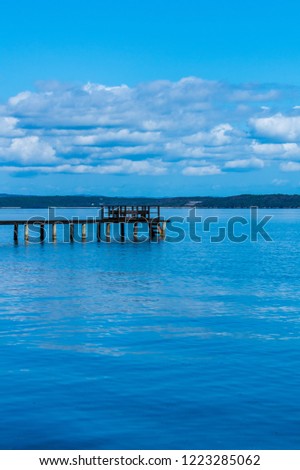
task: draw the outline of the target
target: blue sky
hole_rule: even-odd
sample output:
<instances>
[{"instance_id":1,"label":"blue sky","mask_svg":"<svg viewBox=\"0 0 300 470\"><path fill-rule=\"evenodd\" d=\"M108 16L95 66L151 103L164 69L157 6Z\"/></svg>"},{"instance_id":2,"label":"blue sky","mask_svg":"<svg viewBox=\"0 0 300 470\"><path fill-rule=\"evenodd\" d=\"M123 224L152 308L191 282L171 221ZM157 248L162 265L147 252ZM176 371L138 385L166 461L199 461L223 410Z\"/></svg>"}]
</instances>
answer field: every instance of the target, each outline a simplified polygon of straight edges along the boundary
<instances>
[{"instance_id":1,"label":"blue sky","mask_svg":"<svg viewBox=\"0 0 300 470\"><path fill-rule=\"evenodd\" d=\"M299 192L300 176L300 37L298 31L300 2L198 0L165 2L155 0L91 1L63 0L44 3L35 0L17 1L0 5L0 156L1 192L55 194L188 195L282 192Z\"/></svg>"}]
</instances>

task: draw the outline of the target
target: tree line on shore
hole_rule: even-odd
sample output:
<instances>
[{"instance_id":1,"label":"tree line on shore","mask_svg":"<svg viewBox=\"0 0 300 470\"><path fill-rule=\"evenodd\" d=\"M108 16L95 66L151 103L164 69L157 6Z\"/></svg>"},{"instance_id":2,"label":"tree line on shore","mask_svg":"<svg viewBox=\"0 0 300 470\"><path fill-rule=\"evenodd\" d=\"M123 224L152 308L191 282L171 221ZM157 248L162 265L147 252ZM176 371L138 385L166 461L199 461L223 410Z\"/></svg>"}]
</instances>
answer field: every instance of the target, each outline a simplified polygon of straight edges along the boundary
<instances>
[{"instance_id":1,"label":"tree line on shore","mask_svg":"<svg viewBox=\"0 0 300 470\"><path fill-rule=\"evenodd\" d=\"M219 197L208 196L174 197L165 197L161 198L151 197L120 197L98 196L71 195L63 196L46 196L20 195L0 194L0 207L40 208L57 207L98 207L104 205L125 205L129 206L146 205L168 207L189 207L218 208L247 208L254 206L261 208L300 208L300 195L274 194L257 195L247 194L233 196Z\"/></svg>"}]
</instances>

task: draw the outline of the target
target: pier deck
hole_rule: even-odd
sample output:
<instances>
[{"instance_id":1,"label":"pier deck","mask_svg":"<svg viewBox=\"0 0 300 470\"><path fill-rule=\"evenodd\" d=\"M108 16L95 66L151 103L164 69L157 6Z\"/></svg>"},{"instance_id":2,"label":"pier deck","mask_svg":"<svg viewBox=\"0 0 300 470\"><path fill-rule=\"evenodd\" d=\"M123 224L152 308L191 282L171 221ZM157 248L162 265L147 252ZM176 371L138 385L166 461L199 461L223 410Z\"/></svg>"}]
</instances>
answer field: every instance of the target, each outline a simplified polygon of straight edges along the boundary
<instances>
[{"instance_id":1,"label":"pier deck","mask_svg":"<svg viewBox=\"0 0 300 470\"><path fill-rule=\"evenodd\" d=\"M85 218L79 217L68 218L63 216L53 218L35 217L31 217L27 219L12 219L0 220L0 226L13 226L13 238L16 243L19 238L19 226L24 226L24 238L26 242L30 241L29 231L32 226L39 228L39 240L43 242L46 238L45 226L51 226L51 234L52 241L56 241L57 237L57 225L62 224L69 227L69 242L74 241L74 225L81 226L81 240L85 241L87 237L87 225L94 224L97 228L97 240L101 242L101 228L104 227L105 237L106 242L111 240L111 224L120 224L120 235L121 239L125 240L125 224L133 224L133 239L138 242L138 227L140 223L147 224L149 232L149 240L158 237L164 238L166 229L167 220L160 216L160 206L101 206L97 217L89 216Z\"/></svg>"}]
</instances>

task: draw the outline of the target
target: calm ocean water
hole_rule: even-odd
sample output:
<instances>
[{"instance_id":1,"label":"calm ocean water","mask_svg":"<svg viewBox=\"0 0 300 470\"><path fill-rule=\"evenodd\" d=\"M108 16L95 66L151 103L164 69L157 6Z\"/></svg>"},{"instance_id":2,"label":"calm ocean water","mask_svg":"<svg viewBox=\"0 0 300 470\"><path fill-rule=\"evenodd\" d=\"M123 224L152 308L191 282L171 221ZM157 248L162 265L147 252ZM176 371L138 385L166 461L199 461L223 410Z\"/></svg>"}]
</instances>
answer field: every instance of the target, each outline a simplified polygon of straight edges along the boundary
<instances>
[{"instance_id":1,"label":"calm ocean water","mask_svg":"<svg viewBox=\"0 0 300 470\"><path fill-rule=\"evenodd\" d=\"M76 243L72 244L52 243L13 246L11 229L0 227L0 346L1 354L0 375L0 440L2 449L274 449L300 449L300 210L276 210L268 228L274 242L242 243L209 243L207 235L201 244L187 239L180 243ZM206 210L201 215L219 215L223 224L234 214L248 215L248 211ZM0 210L0 218L20 216L20 211ZM44 215L43 211L26 211L27 215ZM176 210L175 214L186 215L187 210Z\"/></svg>"}]
</instances>

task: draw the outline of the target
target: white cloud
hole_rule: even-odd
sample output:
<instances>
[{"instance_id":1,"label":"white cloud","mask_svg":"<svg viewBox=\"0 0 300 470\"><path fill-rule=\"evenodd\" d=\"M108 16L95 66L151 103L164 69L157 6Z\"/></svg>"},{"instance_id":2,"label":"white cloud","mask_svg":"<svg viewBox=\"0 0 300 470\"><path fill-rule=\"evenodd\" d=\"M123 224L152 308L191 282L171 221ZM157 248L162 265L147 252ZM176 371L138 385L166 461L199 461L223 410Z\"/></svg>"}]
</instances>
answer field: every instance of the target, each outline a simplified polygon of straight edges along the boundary
<instances>
[{"instance_id":1,"label":"white cloud","mask_svg":"<svg viewBox=\"0 0 300 470\"><path fill-rule=\"evenodd\" d=\"M283 140L286 142L292 142L300 140L300 116L285 116L280 113L277 114L269 117L259 118L254 118L250 119L250 124L253 128L257 135L261 137L272 138L278 140Z\"/></svg>"},{"instance_id":2,"label":"white cloud","mask_svg":"<svg viewBox=\"0 0 300 470\"><path fill-rule=\"evenodd\" d=\"M291 90L274 86L251 84L237 86L222 82L203 80L196 77L187 77L175 82L160 80L129 87L128 85L110 86L94 83L88 83L81 86L72 86L55 82L39 83L36 92L22 91L0 106L0 165L4 168L15 168L16 173L34 168L38 172L90 172L102 174L163 174L167 172L201 176L219 174L222 170L242 172L247 170L264 168L266 163L277 165L281 158L296 160L300 157L300 119L295 108L290 116L279 113L270 116L269 104L278 110Z\"/></svg>"},{"instance_id":3,"label":"white cloud","mask_svg":"<svg viewBox=\"0 0 300 470\"><path fill-rule=\"evenodd\" d=\"M19 121L20 120L14 117L6 117L8 116L1 117L0 115L0 136L8 137L17 136L23 135L24 132L20 129L17 128L18 123Z\"/></svg>"},{"instance_id":4,"label":"white cloud","mask_svg":"<svg viewBox=\"0 0 300 470\"><path fill-rule=\"evenodd\" d=\"M171 141L166 143L164 147L165 156L172 160L173 159L177 160L181 158L194 158L196 159L204 157L204 147L200 146L193 146L185 145L180 139L176 140L175 138Z\"/></svg>"},{"instance_id":5,"label":"white cloud","mask_svg":"<svg viewBox=\"0 0 300 470\"><path fill-rule=\"evenodd\" d=\"M167 169L163 162L159 161L152 162L144 161L134 162L129 160L121 159L119 160L115 160L113 164L101 165L94 165L96 166L82 164L76 165L66 164L54 166L29 166L25 167L3 166L1 171L21 173L29 172L48 173L60 173L83 174L123 174L152 175L162 175L166 173Z\"/></svg>"},{"instance_id":6,"label":"white cloud","mask_svg":"<svg viewBox=\"0 0 300 470\"><path fill-rule=\"evenodd\" d=\"M80 145L102 145L108 143L112 144L117 145L121 143L134 144L141 144L154 142L159 140L160 134L159 132L147 132L131 131L127 129L123 129L111 131L109 130L104 130L100 128L94 131L96 132L86 135L79 135L74 138L74 143Z\"/></svg>"},{"instance_id":7,"label":"white cloud","mask_svg":"<svg viewBox=\"0 0 300 470\"><path fill-rule=\"evenodd\" d=\"M224 169L229 170L243 170L260 169L264 167L264 161L260 159L253 157L252 158L246 159L239 159L226 162L224 166Z\"/></svg>"},{"instance_id":8,"label":"white cloud","mask_svg":"<svg viewBox=\"0 0 300 470\"><path fill-rule=\"evenodd\" d=\"M34 164L32 163L42 164L57 163L58 161L55 155L55 150L46 142L41 141L38 137L34 136L30 136L32 137L16 138L13 139L8 147L0 149L0 160L5 161L13 161L17 163L28 164Z\"/></svg>"},{"instance_id":9,"label":"white cloud","mask_svg":"<svg viewBox=\"0 0 300 470\"><path fill-rule=\"evenodd\" d=\"M10 98L9 100L9 104L13 106L15 106L31 97L31 92L27 91L24 91L15 96Z\"/></svg>"},{"instance_id":10,"label":"white cloud","mask_svg":"<svg viewBox=\"0 0 300 470\"><path fill-rule=\"evenodd\" d=\"M283 158L294 156L300 156L300 145L293 143L285 143L281 144L273 143L271 144L261 143L254 141L251 145L253 152L257 154L268 156L272 157L276 155L280 156Z\"/></svg>"},{"instance_id":11,"label":"white cloud","mask_svg":"<svg viewBox=\"0 0 300 470\"><path fill-rule=\"evenodd\" d=\"M241 101L269 101L278 98L279 92L278 90L274 89L264 91L260 91L259 88L254 87L246 89L241 89L234 91L231 98L232 100Z\"/></svg>"},{"instance_id":12,"label":"white cloud","mask_svg":"<svg viewBox=\"0 0 300 470\"><path fill-rule=\"evenodd\" d=\"M232 139L230 134L233 130L233 128L230 124L226 123L225 124L221 124L214 127L209 131L203 132L203 131L183 138L183 142L190 144L203 144L216 146L220 146L225 145L231 143Z\"/></svg>"},{"instance_id":13,"label":"white cloud","mask_svg":"<svg viewBox=\"0 0 300 470\"><path fill-rule=\"evenodd\" d=\"M203 166L201 167L195 166L189 166L185 168L182 172L183 175L190 176L203 176L220 174L221 172L220 168L215 165L211 165L207 166Z\"/></svg>"},{"instance_id":14,"label":"white cloud","mask_svg":"<svg viewBox=\"0 0 300 470\"><path fill-rule=\"evenodd\" d=\"M126 85L116 86L112 87L108 87L101 84L97 84L89 82L83 86L82 89L86 92L90 94L91 94L99 92L108 92L117 95L121 95L125 93L130 93L130 88Z\"/></svg>"},{"instance_id":15,"label":"white cloud","mask_svg":"<svg viewBox=\"0 0 300 470\"><path fill-rule=\"evenodd\" d=\"M300 163L296 162L288 161L290 162L282 163L280 166L281 170L285 172L296 172L300 171Z\"/></svg>"},{"instance_id":16,"label":"white cloud","mask_svg":"<svg viewBox=\"0 0 300 470\"><path fill-rule=\"evenodd\" d=\"M288 182L288 180L284 179L280 179L276 178L272 180L272 184L276 186L282 186L287 184Z\"/></svg>"}]
</instances>

